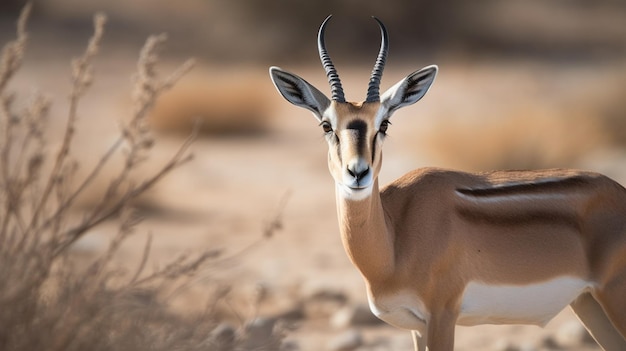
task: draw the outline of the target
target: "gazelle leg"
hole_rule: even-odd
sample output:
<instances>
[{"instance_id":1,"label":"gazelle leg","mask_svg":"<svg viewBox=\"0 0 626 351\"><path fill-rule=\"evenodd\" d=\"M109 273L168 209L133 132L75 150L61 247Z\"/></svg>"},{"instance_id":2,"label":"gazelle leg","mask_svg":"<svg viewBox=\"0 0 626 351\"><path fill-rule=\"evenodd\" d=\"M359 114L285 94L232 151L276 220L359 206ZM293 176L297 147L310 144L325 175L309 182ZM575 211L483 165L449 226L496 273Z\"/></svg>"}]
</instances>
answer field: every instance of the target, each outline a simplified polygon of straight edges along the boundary
<instances>
[{"instance_id":1,"label":"gazelle leg","mask_svg":"<svg viewBox=\"0 0 626 351\"><path fill-rule=\"evenodd\" d=\"M617 331L622 335L622 342L620 350L626 350L626 272L622 272L621 275L617 275L593 295L597 301L603 308L608 318Z\"/></svg>"},{"instance_id":2,"label":"gazelle leg","mask_svg":"<svg viewBox=\"0 0 626 351\"><path fill-rule=\"evenodd\" d=\"M589 331L596 341L601 345L603 349L608 351L617 350L622 350L626 349L626 342L615 328L600 305L589 292L580 296L573 302L570 305L573 310L581 321Z\"/></svg>"},{"instance_id":3,"label":"gazelle leg","mask_svg":"<svg viewBox=\"0 0 626 351\"><path fill-rule=\"evenodd\" d=\"M453 351L454 347L454 337L456 318L456 314L449 312L441 312L443 313L433 314L430 319L428 325L427 342L429 351Z\"/></svg>"},{"instance_id":4,"label":"gazelle leg","mask_svg":"<svg viewBox=\"0 0 626 351\"><path fill-rule=\"evenodd\" d=\"M426 344L427 344L425 336L420 336L420 335L417 331L413 330L411 332L414 347L414 351L426 351Z\"/></svg>"}]
</instances>

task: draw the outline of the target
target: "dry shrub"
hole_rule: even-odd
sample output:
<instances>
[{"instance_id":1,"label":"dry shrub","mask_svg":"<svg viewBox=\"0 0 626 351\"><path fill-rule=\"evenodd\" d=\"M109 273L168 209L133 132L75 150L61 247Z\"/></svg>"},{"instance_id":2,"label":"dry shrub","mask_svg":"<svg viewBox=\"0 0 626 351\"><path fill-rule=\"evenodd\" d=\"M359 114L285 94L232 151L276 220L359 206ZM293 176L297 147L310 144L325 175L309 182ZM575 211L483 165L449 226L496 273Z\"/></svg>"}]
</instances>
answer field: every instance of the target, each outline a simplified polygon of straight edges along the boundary
<instances>
[{"instance_id":1,"label":"dry shrub","mask_svg":"<svg viewBox=\"0 0 626 351\"><path fill-rule=\"evenodd\" d=\"M96 175L90 173L99 160L93 160L94 149L100 150L99 145L106 143L94 138L96 146L88 145L75 152L76 162L81 166L76 169L75 178L91 177L90 186L83 189L76 197L72 204L71 210L77 214L91 211L103 205L103 199L107 199L108 206L118 202L124 194L120 191L112 193L108 190L110 182L127 167L124 154L118 153L114 154L108 159L106 167L102 167ZM152 175L158 173L171 156L173 142L168 143L169 140L155 140L155 144L151 148L150 156L127 171L126 178L128 183L138 184ZM170 209L167 194L169 193L162 191L176 180L171 178L166 180L156 182L139 194L126 200L129 205L143 213L145 211Z\"/></svg>"},{"instance_id":2,"label":"dry shrub","mask_svg":"<svg viewBox=\"0 0 626 351\"><path fill-rule=\"evenodd\" d=\"M139 265L132 270L115 267L114 258L120 247L134 232L139 220L131 206L133 200L144 193L166 175L189 160L188 139L161 168L142 179L132 179L129 175L149 157L154 143L145 122L146 116L156 98L188 70L190 64L184 64L167 79L160 80L153 69L158 59L155 51L164 39L160 36L150 37L141 53L136 77L132 118L123 126L119 136L86 176L79 177L73 154L77 114L81 99L92 83L92 62L104 30L105 16L97 15L94 20L95 32L84 53L72 62L72 86L64 133L60 147L48 151L49 103L41 94L23 100L19 94L9 91L11 81L20 68L27 43L26 22L30 9L27 5L18 22L17 39L4 46L0 66L0 220L0 350L182 350L225 350L236 349L277 350L281 339L280 332L266 337L263 345L253 345L244 331L214 333L219 322L210 307L193 316L175 315L168 306L169 298L188 285L201 268L219 258L219 253L211 250L195 255L178 257L168 264L151 272L146 269L152 241L147 241ZM89 262L79 261L71 253L72 245L106 221L117 220L118 228L105 251ZM69 211L76 200L108 166L111 159L121 153L124 163L107 184L101 203L77 218Z\"/></svg>"},{"instance_id":3,"label":"dry shrub","mask_svg":"<svg viewBox=\"0 0 626 351\"><path fill-rule=\"evenodd\" d=\"M259 74L257 69L253 72L246 69L219 71L215 67L214 72L197 72L183 79L172 89L161 96L158 100L148 120L151 126L160 133L187 135L193 128L195 123L199 123L198 128L199 133L214 136L251 135L262 133L268 130L272 113L267 92L271 90L266 77Z\"/></svg>"},{"instance_id":4,"label":"dry shrub","mask_svg":"<svg viewBox=\"0 0 626 351\"><path fill-rule=\"evenodd\" d=\"M580 111L556 111L538 106L520 109L509 115L498 118L445 118L439 121L425 139L431 150L446 166L470 170L519 169L535 169L559 167L571 167L591 150L599 147L605 143L605 139L601 124L593 116Z\"/></svg>"}]
</instances>

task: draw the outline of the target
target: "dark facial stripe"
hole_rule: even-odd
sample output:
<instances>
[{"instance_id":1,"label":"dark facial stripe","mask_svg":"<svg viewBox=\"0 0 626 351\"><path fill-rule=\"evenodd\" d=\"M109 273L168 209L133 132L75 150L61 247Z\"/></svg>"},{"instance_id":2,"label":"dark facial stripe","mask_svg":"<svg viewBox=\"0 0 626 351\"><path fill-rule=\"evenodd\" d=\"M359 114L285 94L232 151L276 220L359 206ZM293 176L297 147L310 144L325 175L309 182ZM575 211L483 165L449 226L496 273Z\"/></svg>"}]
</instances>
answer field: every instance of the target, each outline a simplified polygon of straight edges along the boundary
<instances>
[{"instance_id":1,"label":"dark facial stripe","mask_svg":"<svg viewBox=\"0 0 626 351\"><path fill-rule=\"evenodd\" d=\"M364 152L367 141L367 123L364 121L359 119L355 119L347 125L346 129L351 130L356 134L357 144L357 148L358 152L362 154Z\"/></svg>"},{"instance_id":2,"label":"dark facial stripe","mask_svg":"<svg viewBox=\"0 0 626 351\"><path fill-rule=\"evenodd\" d=\"M377 138L379 137L379 133L377 133L374 138L372 142L372 155L371 160L373 164L375 161L376 150L376 146Z\"/></svg>"},{"instance_id":3,"label":"dark facial stripe","mask_svg":"<svg viewBox=\"0 0 626 351\"><path fill-rule=\"evenodd\" d=\"M334 141L335 149L338 159L340 163L343 163L341 149L341 145L339 137L333 131L333 136L332 136Z\"/></svg>"}]
</instances>

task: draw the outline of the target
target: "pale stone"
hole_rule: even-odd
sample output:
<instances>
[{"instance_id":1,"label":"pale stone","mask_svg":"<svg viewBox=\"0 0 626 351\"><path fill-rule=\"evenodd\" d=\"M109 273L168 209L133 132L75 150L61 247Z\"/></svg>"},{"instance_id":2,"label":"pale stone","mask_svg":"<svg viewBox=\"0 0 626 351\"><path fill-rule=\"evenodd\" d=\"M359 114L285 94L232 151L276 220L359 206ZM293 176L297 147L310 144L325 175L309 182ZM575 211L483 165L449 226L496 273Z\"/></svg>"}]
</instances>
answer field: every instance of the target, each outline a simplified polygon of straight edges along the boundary
<instances>
[{"instance_id":1,"label":"pale stone","mask_svg":"<svg viewBox=\"0 0 626 351\"><path fill-rule=\"evenodd\" d=\"M360 332L354 329L351 329L339 335L331 340L328 345L328 349L331 351L353 351L357 349L363 345L363 338Z\"/></svg>"}]
</instances>

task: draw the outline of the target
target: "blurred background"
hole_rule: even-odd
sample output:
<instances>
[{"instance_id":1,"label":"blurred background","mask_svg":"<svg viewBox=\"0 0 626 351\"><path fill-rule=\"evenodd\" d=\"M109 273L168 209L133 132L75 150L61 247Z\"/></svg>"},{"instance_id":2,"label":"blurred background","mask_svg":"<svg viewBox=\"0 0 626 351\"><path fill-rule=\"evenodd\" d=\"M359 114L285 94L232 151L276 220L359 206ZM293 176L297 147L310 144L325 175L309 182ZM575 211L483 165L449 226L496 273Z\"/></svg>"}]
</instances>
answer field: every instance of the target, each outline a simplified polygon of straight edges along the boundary
<instances>
[{"instance_id":1,"label":"blurred background","mask_svg":"<svg viewBox=\"0 0 626 351\"><path fill-rule=\"evenodd\" d=\"M626 139L623 130L623 88L626 75L626 3L617 0L583 1L510 1L482 0L469 3L458 0L430 1L392 0L388 2L343 0L339 1L270 0L266 1L187 0L174 3L166 0L104 1L47 0L36 2L30 26L31 45L27 59L52 63L78 52L91 32L91 18L94 12L105 12L109 19L101 55L105 63L132 59L147 35L168 32L169 40L163 54L165 62L194 56L198 61L197 68L180 89L154 118L155 127L165 132L180 131L180 121L191 115L207 115L205 129L212 134L253 133L266 128L278 97L267 84L264 71L270 64L297 71L323 88L323 72L319 66L315 38L319 24L329 13L335 16L328 30L328 47L342 78L348 84L347 95L359 101L379 45L378 28L370 18L373 14L385 21L390 33L391 49L383 89L414 70L431 63L440 64L440 79L431 93L428 118L420 119L421 138L427 144L415 144L421 150L428 149L429 162L464 169L521 168L564 166L576 162L605 142L621 148ZM16 16L24 1L6 0L0 4L0 38L4 41L11 37ZM233 95L247 96L248 104L233 103ZM119 65L102 69L111 71Z\"/></svg>"},{"instance_id":2,"label":"blurred background","mask_svg":"<svg viewBox=\"0 0 626 351\"><path fill-rule=\"evenodd\" d=\"M195 57L197 66L157 103L149 121L160 143L145 172L162 163L189 132L196 117L202 121L200 137L193 146L195 161L168 177L142 201L146 229L155 233L153 260L170 258L173 251L212 246L236 252L259 236L268 220L280 211L284 233L239 258L231 268L212 273L212 278L235 287L245 306L246 294L261 284L271 297L260 313L276 316L322 292L342 291L351 301L365 302L362 280L346 258L337 232L332 179L326 170L326 148L322 134L310 113L287 104L273 88L266 70L274 64L293 72L329 93L316 48L316 32L327 14L335 15L327 30L327 46L340 75L349 100L364 100L368 78L381 41L372 14L386 23L390 38L390 51L381 90L388 88L411 72L429 64L439 64L440 74L427 96L417 104L397 112L389 131L381 180L384 184L417 167L436 166L475 171L502 169L573 167L600 171L626 184L626 2L619 0L479 0L475 1L447 0L339 0L179 0L44 0L34 1L25 63L11 88L22 94L41 89L53 102L52 117L61 129L69 91L70 58L79 56L92 32L92 15L103 11L109 19L96 65L94 85L80 106L81 126L76 141L75 155L87 170L118 131L118 122L130 114L132 78L138 53L148 35L168 33L160 67L164 75L187 58ZM304 349L317 349L318 343L340 332L327 325L333 313L307 310L305 322L291 337ZM16 20L24 1L4 0L0 3L0 43L14 38ZM484 349L491 334L472 331L460 335L461 350ZM78 243L76 250L89 255L105 246L109 234L103 230ZM134 262L141 256L145 237L128 244L123 259ZM96 188L80 202L88 208L102 197ZM403 333L388 345L404 347L411 339ZM516 335L525 337L522 329L497 329ZM53 122L51 141L57 131Z\"/></svg>"},{"instance_id":3,"label":"blurred background","mask_svg":"<svg viewBox=\"0 0 626 351\"><path fill-rule=\"evenodd\" d=\"M428 1L393 0L384 4L373 1L345 0L341 1L323 0L312 2L301 0L238 1L214 0L187 0L175 3L164 0L140 0L130 3L121 0L103 1L47 0L37 2L31 24L47 29L39 36L62 37L66 43L81 39L80 33L90 29L90 17L96 11L106 12L110 18L109 36L119 44L133 44L155 31L169 32L172 37L171 48L183 55L199 56L218 62L256 63L268 60L297 60L314 61L311 35L328 14L336 15L330 39L337 44L333 49L335 56L359 60L377 46L376 38L378 30L369 17L374 15L382 19L390 29L395 59L452 55L458 59L477 58L523 58L571 62L585 60L612 60L626 52L624 20L626 5L619 0L581 1L516 1L481 0L470 3L458 0ZM3 27L12 22L25 1L7 0L1 4Z\"/></svg>"}]
</instances>

